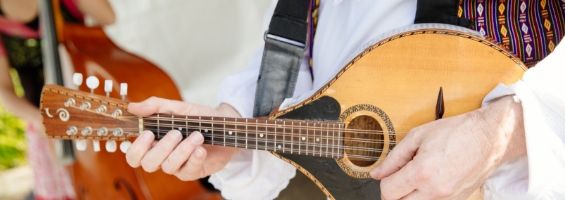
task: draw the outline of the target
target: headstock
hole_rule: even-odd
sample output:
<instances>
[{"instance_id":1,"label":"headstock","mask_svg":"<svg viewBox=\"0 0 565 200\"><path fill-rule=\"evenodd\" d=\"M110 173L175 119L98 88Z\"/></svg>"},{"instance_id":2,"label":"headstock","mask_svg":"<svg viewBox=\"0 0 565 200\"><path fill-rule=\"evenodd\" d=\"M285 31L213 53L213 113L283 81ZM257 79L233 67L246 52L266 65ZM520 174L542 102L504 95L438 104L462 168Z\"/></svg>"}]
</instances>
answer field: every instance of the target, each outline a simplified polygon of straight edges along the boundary
<instances>
[{"instance_id":1,"label":"headstock","mask_svg":"<svg viewBox=\"0 0 565 200\"><path fill-rule=\"evenodd\" d=\"M105 149L110 152L116 151L118 142L120 142L120 151L125 152L131 143L127 140L138 136L140 130L141 118L127 112L127 102L125 102L125 96L127 93L127 84L121 83L120 95L122 95L122 100L112 98L108 97L112 90L112 81L105 80L104 92L107 96L96 95L92 92L99 86L99 80L95 77L91 76L86 79L86 85L90 89L91 93L66 88L56 85L45 85L42 91L40 106L41 112L46 133L50 138L75 140L77 150L85 150L88 145L87 141L92 141L92 147L94 151L100 151L100 140L106 140ZM73 77L73 81L76 86L82 85L82 75L76 73Z\"/></svg>"}]
</instances>

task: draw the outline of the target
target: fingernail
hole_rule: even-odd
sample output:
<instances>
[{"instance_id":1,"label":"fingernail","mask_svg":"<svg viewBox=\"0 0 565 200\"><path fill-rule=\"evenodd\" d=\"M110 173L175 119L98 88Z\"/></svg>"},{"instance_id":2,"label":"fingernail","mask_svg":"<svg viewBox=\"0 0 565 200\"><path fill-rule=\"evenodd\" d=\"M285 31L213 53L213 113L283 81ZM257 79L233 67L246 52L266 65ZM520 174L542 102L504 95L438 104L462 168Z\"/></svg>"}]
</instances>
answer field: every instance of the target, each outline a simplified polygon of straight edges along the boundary
<instances>
[{"instance_id":1,"label":"fingernail","mask_svg":"<svg viewBox=\"0 0 565 200\"><path fill-rule=\"evenodd\" d=\"M167 134L174 135L172 136L178 137L182 137L182 134L177 130L172 130L167 133Z\"/></svg>"},{"instance_id":2,"label":"fingernail","mask_svg":"<svg viewBox=\"0 0 565 200\"><path fill-rule=\"evenodd\" d=\"M190 142L194 144L198 145L202 144L204 138L203 137L201 133L195 131L195 132L192 133L189 137Z\"/></svg>"},{"instance_id":3,"label":"fingernail","mask_svg":"<svg viewBox=\"0 0 565 200\"><path fill-rule=\"evenodd\" d=\"M147 131L143 133L141 137L142 137L142 140L147 141L148 141L148 142L152 140L154 135L152 135L154 134L148 131Z\"/></svg>"}]
</instances>

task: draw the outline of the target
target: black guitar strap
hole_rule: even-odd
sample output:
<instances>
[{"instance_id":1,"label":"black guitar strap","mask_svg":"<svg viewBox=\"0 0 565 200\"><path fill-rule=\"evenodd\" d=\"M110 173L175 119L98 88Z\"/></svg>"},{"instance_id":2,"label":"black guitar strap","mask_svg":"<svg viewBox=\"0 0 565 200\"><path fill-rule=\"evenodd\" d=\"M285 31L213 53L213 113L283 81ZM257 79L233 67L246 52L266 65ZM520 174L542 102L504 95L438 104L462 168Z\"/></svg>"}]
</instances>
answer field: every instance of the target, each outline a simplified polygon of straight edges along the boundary
<instances>
[{"instance_id":1,"label":"black guitar strap","mask_svg":"<svg viewBox=\"0 0 565 200\"><path fill-rule=\"evenodd\" d=\"M269 29L265 34L265 44L257 86L254 107L254 115L255 117L268 115L271 111L279 106L285 98L291 97L294 91L297 77L301 62L305 54L307 48L308 22L310 4L310 0L279 0L270 23Z\"/></svg>"},{"instance_id":2,"label":"black guitar strap","mask_svg":"<svg viewBox=\"0 0 565 200\"><path fill-rule=\"evenodd\" d=\"M467 19L458 17L457 13L460 0L418 0L417 5L417 10L415 19L414 23L438 23L455 25L464 27L471 28L471 22Z\"/></svg>"},{"instance_id":3,"label":"black guitar strap","mask_svg":"<svg viewBox=\"0 0 565 200\"><path fill-rule=\"evenodd\" d=\"M284 99L292 96L295 86L300 64L307 48L308 28L308 20L311 2L310 0L279 0L270 23L269 29L265 34L265 44L257 86L254 107L254 117L265 116L280 105ZM464 27L471 28L471 21L457 16L459 0L418 0L415 23L440 23L456 25Z\"/></svg>"}]
</instances>

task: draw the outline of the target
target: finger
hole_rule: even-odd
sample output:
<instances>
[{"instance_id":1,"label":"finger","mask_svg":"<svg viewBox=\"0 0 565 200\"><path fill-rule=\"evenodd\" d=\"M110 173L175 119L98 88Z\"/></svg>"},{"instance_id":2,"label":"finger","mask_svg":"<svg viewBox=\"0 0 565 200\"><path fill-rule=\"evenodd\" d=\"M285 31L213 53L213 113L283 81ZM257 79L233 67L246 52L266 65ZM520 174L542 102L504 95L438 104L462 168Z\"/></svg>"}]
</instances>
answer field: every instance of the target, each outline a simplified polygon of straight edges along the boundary
<instances>
[{"instance_id":1,"label":"finger","mask_svg":"<svg viewBox=\"0 0 565 200\"><path fill-rule=\"evenodd\" d=\"M380 179L384 178L397 171L405 165L412 160L418 149L421 143L421 137L418 137L418 133L412 132L405 137L402 141L395 146L394 150L390 152L388 156L381 165L371 171L370 175L376 179Z\"/></svg>"},{"instance_id":2,"label":"finger","mask_svg":"<svg viewBox=\"0 0 565 200\"><path fill-rule=\"evenodd\" d=\"M177 145L182 139L181 133L175 130L172 130L167 133L155 146L148 151L141 161L141 165L145 171L149 172L153 172L159 169L159 167L162 163L169 155Z\"/></svg>"},{"instance_id":3,"label":"finger","mask_svg":"<svg viewBox=\"0 0 565 200\"><path fill-rule=\"evenodd\" d=\"M143 116L147 116L156 113L168 113L181 114L185 109L187 105L184 102L166 99L161 98L157 97L151 97L139 103L132 103L128 104L128 111L136 115Z\"/></svg>"},{"instance_id":4,"label":"finger","mask_svg":"<svg viewBox=\"0 0 565 200\"><path fill-rule=\"evenodd\" d=\"M188 161L181 169L177 174L175 174L178 178L184 181L194 180L203 177L205 174L204 168L204 164L206 157L207 153L205 149L201 146L200 146L195 149L193 153L190 157Z\"/></svg>"},{"instance_id":5,"label":"finger","mask_svg":"<svg viewBox=\"0 0 565 200\"><path fill-rule=\"evenodd\" d=\"M381 180L380 186L381 188L381 193L384 199L399 199L403 197L416 190L414 176L417 172L414 166L414 162L410 162L399 170L391 175Z\"/></svg>"},{"instance_id":6,"label":"finger","mask_svg":"<svg viewBox=\"0 0 565 200\"><path fill-rule=\"evenodd\" d=\"M148 131L143 131L142 135L134 141L130 148L128 150L126 154L126 160L128 164L132 167L136 168L140 166L140 163L143 157L146 153L151 147L154 141L154 135L152 132Z\"/></svg>"},{"instance_id":7,"label":"finger","mask_svg":"<svg viewBox=\"0 0 565 200\"><path fill-rule=\"evenodd\" d=\"M176 173L184 163L188 160L190 156L193 152L195 148L203 144L204 138L201 133L197 132L193 132L189 137L181 142L172 152L161 166L162 169L165 173L170 174Z\"/></svg>"}]
</instances>

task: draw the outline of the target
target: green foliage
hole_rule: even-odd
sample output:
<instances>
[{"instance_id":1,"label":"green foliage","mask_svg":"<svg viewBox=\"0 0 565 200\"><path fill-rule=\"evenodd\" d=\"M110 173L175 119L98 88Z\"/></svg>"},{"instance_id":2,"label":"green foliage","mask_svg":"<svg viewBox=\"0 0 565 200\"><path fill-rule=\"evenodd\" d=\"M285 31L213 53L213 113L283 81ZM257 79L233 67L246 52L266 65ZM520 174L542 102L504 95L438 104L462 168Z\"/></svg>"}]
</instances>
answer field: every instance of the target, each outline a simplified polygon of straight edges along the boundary
<instances>
[{"instance_id":1,"label":"green foliage","mask_svg":"<svg viewBox=\"0 0 565 200\"><path fill-rule=\"evenodd\" d=\"M26 149L27 147L25 137L24 127L24 123L20 120L12 115L8 113L0 106L0 170L8 169L22 164L26 162ZM13 69L10 73L13 82L15 86L15 93L19 96L23 96L23 90L20 84L16 73Z\"/></svg>"},{"instance_id":2,"label":"green foliage","mask_svg":"<svg viewBox=\"0 0 565 200\"><path fill-rule=\"evenodd\" d=\"M23 125L22 121L4 111L1 107L0 109L0 170L8 169L17 166L26 162L26 144Z\"/></svg>"}]
</instances>

